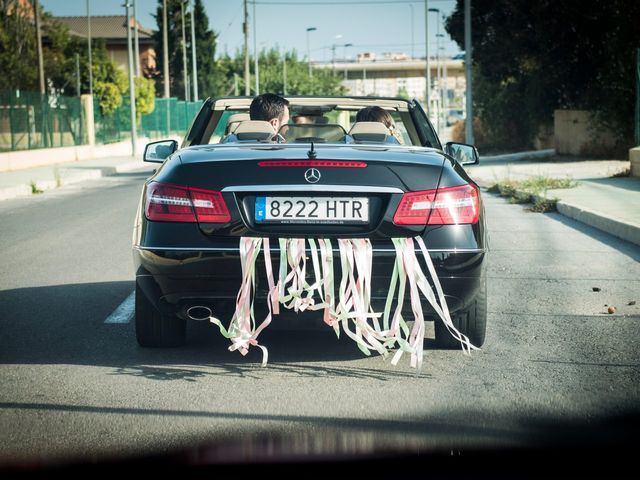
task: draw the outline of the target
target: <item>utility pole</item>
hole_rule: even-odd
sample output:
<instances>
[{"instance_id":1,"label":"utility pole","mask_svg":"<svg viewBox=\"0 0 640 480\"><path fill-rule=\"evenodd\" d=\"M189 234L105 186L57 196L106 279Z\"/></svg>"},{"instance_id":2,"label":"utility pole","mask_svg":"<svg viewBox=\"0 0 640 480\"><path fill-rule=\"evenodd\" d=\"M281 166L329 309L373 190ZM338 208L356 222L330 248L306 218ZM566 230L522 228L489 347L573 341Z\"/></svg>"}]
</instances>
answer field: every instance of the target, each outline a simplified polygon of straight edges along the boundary
<instances>
[{"instance_id":1,"label":"utility pole","mask_svg":"<svg viewBox=\"0 0 640 480\"><path fill-rule=\"evenodd\" d=\"M188 69L186 49L185 21L184 4L186 0L180 0L181 10L182 36L183 70L184 94L184 100L189 102L188 74Z\"/></svg>"},{"instance_id":2,"label":"utility pole","mask_svg":"<svg viewBox=\"0 0 640 480\"><path fill-rule=\"evenodd\" d=\"M170 101L169 102L170 94L170 81L169 64L168 41L168 30L167 7L167 0L163 0L163 77L164 95L166 107L166 134L169 135L171 131L171 124Z\"/></svg>"},{"instance_id":3,"label":"utility pole","mask_svg":"<svg viewBox=\"0 0 640 480\"><path fill-rule=\"evenodd\" d=\"M194 101L198 101L197 61L196 58L196 48L195 25L195 0L193 0L191 4L191 35L192 57L192 63L193 91Z\"/></svg>"},{"instance_id":4,"label":"utility pole","mask_svg":"<svg viewBox=\"0 0 640 480\"><path fill-rule=\"evenodd\" d=\"M163 0L163 72L164 94L164 98L170 98L170 88L169 65L168 42L168 31L167 8L167 0Z\"/></svg>"},{"instance_id":5,"label":"utility pole","mask_svg":"<svg viewBox=\"0 0 640 480\"><path fill-rule=\"evenodd\" d=\"M287 96L287 60L286 51L283 56L283 94Z\"/></svg>"},{"instance_id":6,"label":"utility pole","mask_svg":"<svg viewBox=\"0 0 640 480\"><path fill-rule=\"evenodd\" d=\"M39 0L34 0L34 8L37 43L37 52L38 62L39 76L40 92L43 96L45 93L45 83L43 62L42 41L41 36L40 19L40 15Z\"/></svg>"},{"instance_id":7,"label":"utility pole","mask_svg":"<svg viewBox=\"0 0 640 480\"><path fill-rule=\"evenodd\" d=\"M133 71L133 53L131 44L132 40L131 29L130 5L127 1L124 5L126 9L127 40L128 52L128 70L130 98L131 131L132 149L132 156L136 157L137 151L137 129L136 120L135 89Z\"/></svg>"},{"instance_id":8,"label":"utility pole","mask_svg":"<svg viewBox=\"0 0 640 480\"><path fill-rule=\"evenodd\" d=\"M140 62L139 45L138 23L137 16L136 0L133 0L133 8L134 30L134 34L135 56L135 68L136 76L141 76Z\"/></svg>"},{"instance_id":9,"label":"utility pole","mask_svg":"<svg viewBox=\"0 0 640 480\"><path fill-rule=\"evenodd\" d=\"M414 33L414 9L413 4L409 4L411 15L410 14L411 22L411 59L413 60L415 57L415 53L414 48L415 44Z\"/></svg>"},{"instance_id":10,"label":"utility pole","mask_svg":"<svg viewBox=\"0 0 640 480\"><path fill-rule=\"evenodd\" d=\"M425 64L426 72L426 104L427 116L430 116L430 94L431 78L429 60L429 48L428 25L428 0L425 0L425 9L424 7L425 15L425 52L426 66Z\"/></svg>"},{"instance_id":11,"label":"utility pole","mask_svg":"<svg viewBox=\"0 0 640 480\"><path fill-rule=\"evenodd\" d=\"M259 95L259 65L257 45L257 38L256 15L256 4L255 0L253 2L253 29L254 51L254 64L255 86L255 95Z\"/></svg>"},{"instance_id":12,"label":"utility pole","mask_svg":"<svg viewBox=\"0 0 640 480\"><path fill-rule=\"evenodd\" d=\"M318 29L315 27L309 27L306 29L307 35L307 51L308 71L309 77L312 78L312 69L311 65L310 48L309 33L313 31L316 31Z\"/></svg>"},{"instance_id":13,"label":"utility pole","mask_svg":"<svg viewBox=\"0 0 640 480\"><path fill-rule=\"evenodd\" d=\"M472 85L472 50L471 27L471 0L464 0L464 23L465 45L465 69L466 91L466 118L465 125L466 143L470 144L474 144L473 121Z\"/></svg>"},{"instance_id":14,"label":"utility pole","mask_svg":"<svg viewBox=\"0 0 640 480\"><path fill-rule=\"evenodd\" d=\"M76 78L76 82L77 96L80 97L81 95L81 86L80 75L79 58L79 54L75 52L75 60Z\"/></svg>"},{"instance_id":15,"label":"utility pole","mask_svg":"<svg viewBox=\"0 0 640 480\"><path fill-rule=\"evenodd\" d=\"M344 75L344 81L348 80L347 68L347 64L346 49L353 46L353 44L349 43L343 45L343 49Z\"/></svg>"},{"instance_id":16,"label":"utility pole","mask_svg":"<svg viewBox=\"0 0 640 480\"><path fill-rule=\"evenodd\" d=\"M89 75L89 93L92 98L93 94L93 84L92 63L92 48L91 41L92 37L91 32L91 28L90 13L89 4L90 0L86 0L87 22L88 51Z\"/></svg>"},{"instance_id":17,"label":"utility pole","mask_svg":"<svg viewBox=\"0 0 640 480\"><path fill-rule=\"evenodd\" d=\"M331 48L332 52L332 65L333 75L335 75L335 71L336 67L335 62L335 54L336 44L333 44Z\"/></svg>"},{"instance_id":18,"label":"utility pole","mask_svg":"<svg viewBox=\"0 0 640 480\"><path fill-rule=\"evenodd\" d=\"M243 24L244 42L244 72L245 92L245 96L250 96L250 80L249 63L248 42L249 28L248 21L248 17L247 0L244 0L244 20Z\"/></svg>"}]
</instances>

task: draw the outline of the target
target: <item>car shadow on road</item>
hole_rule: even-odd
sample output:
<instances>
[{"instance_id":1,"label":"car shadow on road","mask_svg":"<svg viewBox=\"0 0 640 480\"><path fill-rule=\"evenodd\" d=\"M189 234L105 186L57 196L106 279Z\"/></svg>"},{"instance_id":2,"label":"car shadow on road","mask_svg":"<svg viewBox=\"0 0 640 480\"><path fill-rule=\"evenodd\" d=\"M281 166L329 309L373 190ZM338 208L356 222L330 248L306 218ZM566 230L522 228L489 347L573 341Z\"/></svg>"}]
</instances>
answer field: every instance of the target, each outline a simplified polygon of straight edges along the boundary
<instances>
[{"instance_id":1,"label":"car shadow on road","mask_svg":"<svg viewBox=\"0 0 640 480\"><path fill-rule=\"evenodd\" d=\"M640 262L640 247L603 231L590 226L556 212L545 213L546 216L586 235L610 247L615 249L634 260Z\"/></svg>"},{"instance_id":2,"label":"car shadow on road","mask_svg":"<svg viewBox=\"0 0 640 480\"><path fill-rule=\"evenodd\" d=\"M269 361L266 369L261 369L262 351L253 346L246 356L228 351L229 341L221 336L216 327L205 322L193 322L189 324L187 344L183 347L168 349L147 349L137 346L134 323L104 324L105 319L133 292L134 282L110 282L44 286L0 291L0 304L2 308L0 319L0 364L64 364L114 367L117 374L141 376L156 380L179 380L194 381L205 375L223 375L260 378L263 372L280 372L304 377L339 376L357 378L374 378L380 380L402 377L416 377L416 372L407 368L408 360L406 354L398 366L392 366L389 357L385 359L373 352L369 360L343 332L338 340L330 327L325 331L264 331L259 338L260 344L269 347ZM371 367L352 363L364 359ZM433 341L426 341L425 349L433 348Z\"/></svg>"}]
</instances>

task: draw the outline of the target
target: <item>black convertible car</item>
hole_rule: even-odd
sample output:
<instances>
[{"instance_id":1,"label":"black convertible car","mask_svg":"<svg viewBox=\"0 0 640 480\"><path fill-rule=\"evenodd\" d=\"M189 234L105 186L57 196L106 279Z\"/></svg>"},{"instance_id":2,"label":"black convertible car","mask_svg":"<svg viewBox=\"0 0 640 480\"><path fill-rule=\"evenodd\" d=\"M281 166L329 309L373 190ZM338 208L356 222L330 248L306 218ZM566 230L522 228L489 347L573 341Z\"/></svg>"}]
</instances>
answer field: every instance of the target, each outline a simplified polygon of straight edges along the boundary
<instances>
[{"instance_id":1,"label":"black convertible car","mask_svg":"<svg viewBox=\"0 0 640 480\"><path fill-rule=\"evenodd\" d=\"M470 145L452 143L442 146L420 103L397 98L347 97L288 97L292 121L276 135L248 117L250 97L206 99L180 147L173 140L149 143L143 160L162 164L145 184L134 227L133 246L136 275L136 331L139 344L148 347L176 346L185 342L186 321L214 318L231 319L242 280L240 239L246 237L270 238L272 262L279 261L278 239L368 239L373 254L373 273L369 295L374 308L383 310L397 253L392 239L421 237L426 245L445 296L453 325L478 348L484 342L486 322L486 294L485 255L488 248L480 189L467 175L461 165L478 163L478 152ZM354 122L357 110L375 104L390 113L395 123L395 135L374 122ZM460 345L429 303L423 302L424 317L435 321L436 344L446 348ZM256 260L255 299L267 298L270 288L264 276L263 259ZM293 320L305 325L308 312ZM297 117L305 117L305 124L294 123ZM338 248L333 251L339 271ZM412 311L407 300L403 311ZM336 285L341 281L337 270ZM274 316L273 325L281 320Z\"/></svg>"}]
</instances>

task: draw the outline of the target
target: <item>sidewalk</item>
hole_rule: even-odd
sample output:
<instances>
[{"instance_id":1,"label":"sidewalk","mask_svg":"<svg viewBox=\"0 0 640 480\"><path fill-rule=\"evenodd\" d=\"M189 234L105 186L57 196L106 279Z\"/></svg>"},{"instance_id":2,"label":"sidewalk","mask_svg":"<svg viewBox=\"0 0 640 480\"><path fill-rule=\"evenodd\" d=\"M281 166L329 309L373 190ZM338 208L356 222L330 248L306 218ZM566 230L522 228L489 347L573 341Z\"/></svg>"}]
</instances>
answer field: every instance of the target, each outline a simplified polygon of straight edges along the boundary
<instances>
[{"instance_id":1,"label":"sidewalk","mask_svg":"<svg viewBox=\"0 0 640 480\"><path fill-rule=\"evenodd\" d=\"M532 177L541 176L563 179L567 178L579 181L575 188L547 190L546 197L558 199L557 208L559 213L640 246L640 177L613 177L614 174L630 168L630 162L615 160L551 161L550 155L545 158L530 159L526 151L519 154L513 154L490 157L482 157L478 166L467 167L467 172L481 187L489 187L500 181L509 179L516 181Z\"/></svg>"},{"instance_id":2,"label":"sidewalk","mask_svg":"<svg viewBox=\"0 0 640 480\"><path fill-rule=\"evenodd\" d=\"M640 178L634 177L611 178L614 174L630 167L630 161L612 160L551 162L548 158L540 158L542 152L536 152L537 158L531 160L531 151L521 153L481 158L480 165L467 167L468 174L481 186L488 187L504 179L519 180L534 176L545 176L557 178L570 178L579 181L577 188L549 190L546 197L558 199L557 208L560 213L640 246ZM124 172L146 168L150 170L158 165L142 162L139 155L136 159L129 156L120 156L64 163L57 166L40 167L10 172L0 172L0 200L31 194L33 189L46 190Z\"/></svg>"},{"instance_id":3,"label":"sidewalk","mask_svg":"<svg viewBox=\"0 0 640 480\"><path fill-rule=\"evenodd\" d=\"M33 194L34 190L44 191L75 183L96 179L115 174L145 168L152 168L154 164L142 162L140 154L136 159L130 156L118 156L62 163L58 165L51 165L7 172L0 172L0 200L8 199Z\"/></svg>"}]
</instances>

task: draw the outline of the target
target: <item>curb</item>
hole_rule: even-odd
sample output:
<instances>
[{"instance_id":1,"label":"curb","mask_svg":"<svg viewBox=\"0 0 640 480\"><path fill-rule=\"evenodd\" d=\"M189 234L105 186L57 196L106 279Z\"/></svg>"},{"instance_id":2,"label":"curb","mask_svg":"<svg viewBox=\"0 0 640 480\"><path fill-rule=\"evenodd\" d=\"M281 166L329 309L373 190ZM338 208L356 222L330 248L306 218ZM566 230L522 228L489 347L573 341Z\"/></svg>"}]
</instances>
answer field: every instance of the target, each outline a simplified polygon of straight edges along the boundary
<instances>
[{"instance_id":1,"label":"curb","mask_svg":"<svg viewBox=\"0 0 640 480\"><path fill-rule=\"evenodd\" d=\"M523 161L531 159L537 159L550 157L556 154L555 149L548 149L544 150L539 150L529 151L507 154L498 155L490 156L480 156L480 163L481 165L483 160L498 161Z\"/></svg>"},{"instance_id":2,"label":"curb","mask_svg":"<svg viewBox=\"0 0 640 480\"><path fill-rule=\"evenodd\" d=\"M606 217L594 211L583 208L559 199L556 197L544 197L521 190L515 190L515 194L530 195L533 202L544 198L557 201L556 206L557 213L580 222L631 243L640 246L640 226L629 223L621 219L613 217ZM486 190L491 186L483 182L478 184ZM499 194L493 194L500 198L509 199L505 197Z\"/></svg>"},{"instance_id":3,"label":"curb","mask_svg":"<svg viewBox=\"0 0 640 480\"><path fill-rule=\"evenodd\" d=\"M558 201L556 205L557 211L561 214L565 216L576 220L639 246L640 246L640 227L617 218L611 217L605 217L591 210L585 209L564 201Z\"/></svg>"},{"instance_id":4,"label":"curb","mask_svg":"<svg viewBox=\"0 0 640 480\"><path fill-rule=\"evenodd\" d=\"M33 182L38 190L43 191L52 190L65 185L69 185L89 180L95 180L120 173L128 172L148 167L150 164L138 160L113 166L98 167L84 170L75 169L72 167L67 169L63 168L59 180L42 180ZM31 184L22 184L11 187L0 188L0 201L19 197L34 195Z\"/></svg>"}]
</instances>

